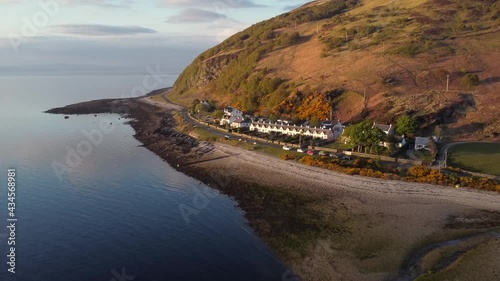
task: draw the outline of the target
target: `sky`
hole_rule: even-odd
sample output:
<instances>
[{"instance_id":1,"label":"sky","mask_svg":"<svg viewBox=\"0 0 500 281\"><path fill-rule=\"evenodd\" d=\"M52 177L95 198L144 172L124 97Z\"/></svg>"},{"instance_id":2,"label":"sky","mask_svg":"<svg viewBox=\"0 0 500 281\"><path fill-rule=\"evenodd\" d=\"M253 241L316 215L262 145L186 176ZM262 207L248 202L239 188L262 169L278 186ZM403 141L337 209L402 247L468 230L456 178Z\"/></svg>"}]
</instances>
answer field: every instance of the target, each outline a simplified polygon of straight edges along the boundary
<instances>
[{"instance_id":1,"label":"sky","mask_svg":"<svg viewBox=\"0 0 500 281\"><path fill-rule=\"evenodd\" d=\"M0 17L2 21L0 28L0 75L74 75L141 74L148 65L160 65L161 71L166 74L178 74L198 55L205 50L221 42L231 35L253 24L291 10L308 2L302 0L105 0L0 0Z\"/></svg>"}]
</instances>

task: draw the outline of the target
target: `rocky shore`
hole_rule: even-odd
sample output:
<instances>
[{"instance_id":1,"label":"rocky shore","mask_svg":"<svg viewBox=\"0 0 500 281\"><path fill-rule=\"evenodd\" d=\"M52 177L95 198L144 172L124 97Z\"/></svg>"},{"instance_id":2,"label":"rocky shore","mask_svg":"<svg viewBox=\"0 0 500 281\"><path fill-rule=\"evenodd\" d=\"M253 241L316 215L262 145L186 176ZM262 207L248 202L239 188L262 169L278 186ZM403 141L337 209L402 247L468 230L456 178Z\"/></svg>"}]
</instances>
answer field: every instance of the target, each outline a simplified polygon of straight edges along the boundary
<instances>
[{"instance_id":1,"label":"rocky shore","mask_svg":"<svg viewBox=\"0 0 500 281\"><path fill-rule=\"evenodd\" d=\"M428 185L350 176L279 159L225 144L200 142L195 138L176 130L177 121L173 113L182 109L174 105L157 105L147 97L143 98L92 101L49 110L47 113L62 114L90 114L113 113L129 118L137 139L175 168L235 198L252 227L303 280L404 280L405 273L400 271L413 266L407 264L413 253L430 244L446 241L477 233L498 231L500 224L500 196L496 193L461 190ZM477 273L476 277L485 280L495 280L500 262L491 262L490 267ZM487 253L489 260L499 260L500 247ZM455 272L460 269L454 261L441 270ZM276 278L280 280L298 280L289 272ZM499 246L499 238L490 238L487 242ZM480 262L473 255L465 264ZM415 276L423 275L427 268L423 267ZM475 247L465 249L466 255Z\"/></svg>"},{"instance_id":2,"label":"rocky shore","mask_svg":"<svg viewBox=\"0 0 500 281\"><path fill-rule=\"evenodd\" d=\"M199 145L199 143L196 139L185 134L180 133L175 130L175 121L171 112L162 110L156 106L137 98L131 99L112 99L98 100L74 104L59 108L54 108L46 111L46 113L54 114L73 115L104 114L119 114L125 118L131 119L129 122L135 131L134 137L142 143L145 147L154 152L169 163L174 166L179 163L184 159L189 158L191 149Z\"/></svg>"}]
</instances>

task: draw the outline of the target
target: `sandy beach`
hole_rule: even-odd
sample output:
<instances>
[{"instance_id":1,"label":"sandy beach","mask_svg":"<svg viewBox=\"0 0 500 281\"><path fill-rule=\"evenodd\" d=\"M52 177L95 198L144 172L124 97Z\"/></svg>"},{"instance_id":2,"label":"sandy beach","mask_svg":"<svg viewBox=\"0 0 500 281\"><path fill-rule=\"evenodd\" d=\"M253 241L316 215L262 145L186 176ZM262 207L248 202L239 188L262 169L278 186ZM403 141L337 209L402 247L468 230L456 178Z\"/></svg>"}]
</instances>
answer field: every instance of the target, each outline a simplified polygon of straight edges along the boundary
<instances>
[{"instance_id":1,"label":"sandy beach","mask_svg":"<svg viewBox=\"0 0 500 281\"><path fill-rule=\"evenodd\" d=\"M319 168L306 166L294 161L284 161L267 155L221 143L205 143L175 132L169 126L175 121L169 111L182 110L178 106L161 104L148 98L118 101L133 106L129 116L135 120L132 125L136 131L136 138L147 147L179 170L204 182L226 194L235 198L250 224L302 280L414 280L404 269L412 255L430 244L481 233L496 233L500 226L500 195L496 193L396 181L391 181L347 175ZM496 237L472 239L471 245L456 259L447 258L443 253L448 247L436 249L429 253L441 256L441 260L416 267L415 276L420 276L438 264L444 262L448 265L437 273L456 277L452 280L499 280L500 266L500 239ZM482 262L485 256L490 262L474 275L454 275L462 268ZM77 105L70 110L59 109L52 112L68 114L77 107L79 113L93 113L96 109L81 110ZM294 250L298 241L308 240L312 242L296 247L299 251ZM284 274L283 280L298 280ZM486 244L495 246L482 251Z\"/></svg>"},{"instance_id":2,"label":"sandy beach","mask_svg":"<svg viewBox=\"0 0 500 281\"><path fill-rule=\"evenodd\" d=\"M325 213L340 213L351 221L349 237L326 237L320 247L314 247L309 257L293 257L289 260L294 270L305 280L389 280L398 267L418 244L430 237L436 237L437 241L442 237L453 236L463 230L481 229L482 222L499 226L500 197L497 193L448 188L439 186L395 181L388 181L358 176L351 176L293 162L288 162L266 155L239 148L217 143L209 154L200 157L201 163L189 165L192 169L202 169L213 178L237 178L244 182L256 182L277 188L290 189L298 189L328 199L317 206ZM450 225L452 218L458 221L463 221L467 223L457 229ZM368 257L360 257L352 253L352 248L356 251L371 251ZM373 241L382 245L370 245ZM232 188L227 186L224 190Z\"/></svg>"}]
</instances>

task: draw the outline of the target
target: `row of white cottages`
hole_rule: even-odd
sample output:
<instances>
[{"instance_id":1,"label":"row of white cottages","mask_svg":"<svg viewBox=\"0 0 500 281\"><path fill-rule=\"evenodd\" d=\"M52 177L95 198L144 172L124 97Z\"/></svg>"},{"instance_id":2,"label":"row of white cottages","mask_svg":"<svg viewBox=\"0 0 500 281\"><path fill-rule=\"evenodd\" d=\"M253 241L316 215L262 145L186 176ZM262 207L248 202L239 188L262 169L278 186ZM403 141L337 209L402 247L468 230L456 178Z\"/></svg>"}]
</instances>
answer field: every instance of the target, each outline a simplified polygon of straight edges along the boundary
<instances>
[{"instance_id":1,"label":"row of white cottages","mask_svg":"<svg viewBox=\"0 0 500 281\"><path fill-rule=\"evenodd\" d=\"M337 135L337 137L342 134L342 124L335 125L333 130L327 129L315 128L304 126L296 126L284 124L260 122L254 122L249 118L245 118L242 111L232 107L227 107L224 111L224 115L220 122L220 126L229 125L233 128L249 128L250 131L255 131L266 134L275 133L286 135L295 136L300 135L327 140L334 140Z\"/></svg>"},{"instance_id":2,"label":"row of white cottages","mask_svg":"<svg viewBox=\"0 0 500 281\"><path fill-rule=\"evenodd\" d=\"M315 138L319 138L325 140L334 140L335 136L334 131L327 129L316 128L299 126L285 125L278 124L272 123L268 123L252 122L250 125L250 131L255 131L268 134L272 133L276 133L293 136L301 135Z\"/></svg>"}]
</instances>

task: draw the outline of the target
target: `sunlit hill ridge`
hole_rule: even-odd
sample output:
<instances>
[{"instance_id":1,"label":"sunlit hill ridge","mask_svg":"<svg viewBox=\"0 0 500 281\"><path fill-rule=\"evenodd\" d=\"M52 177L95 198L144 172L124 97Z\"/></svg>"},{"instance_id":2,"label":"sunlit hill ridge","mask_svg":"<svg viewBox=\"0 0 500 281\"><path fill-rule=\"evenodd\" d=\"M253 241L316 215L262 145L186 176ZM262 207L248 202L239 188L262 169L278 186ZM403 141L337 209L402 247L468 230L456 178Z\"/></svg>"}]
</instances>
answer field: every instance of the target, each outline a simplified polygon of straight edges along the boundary
<instances>
[{"instance_id":1,"label":"sunlit hill ridge","mask_svg":"<svg viewBox=\"0 0 500 281\"><path fill-rule=\"evenodd\" d=\"M274 115L285 118L309 119L315 116L322 119L328 119L332 105L339 120L354 122L367 119L393 124L399 115L408 114L418 117L422 129L430 131L438 126L446 128L447 133L455 139L496 139L500 131L500 97L498 90L500 83L500 1L409 0L395 1L382 0L348 1L314 1L293 11L254 25L234 35L219 45L201 54L180 76L175 84L173 99L189 105L194 99L213 99L221 106L232 105L250 113L267 116Z\"/></svg>"}]
</instances>

